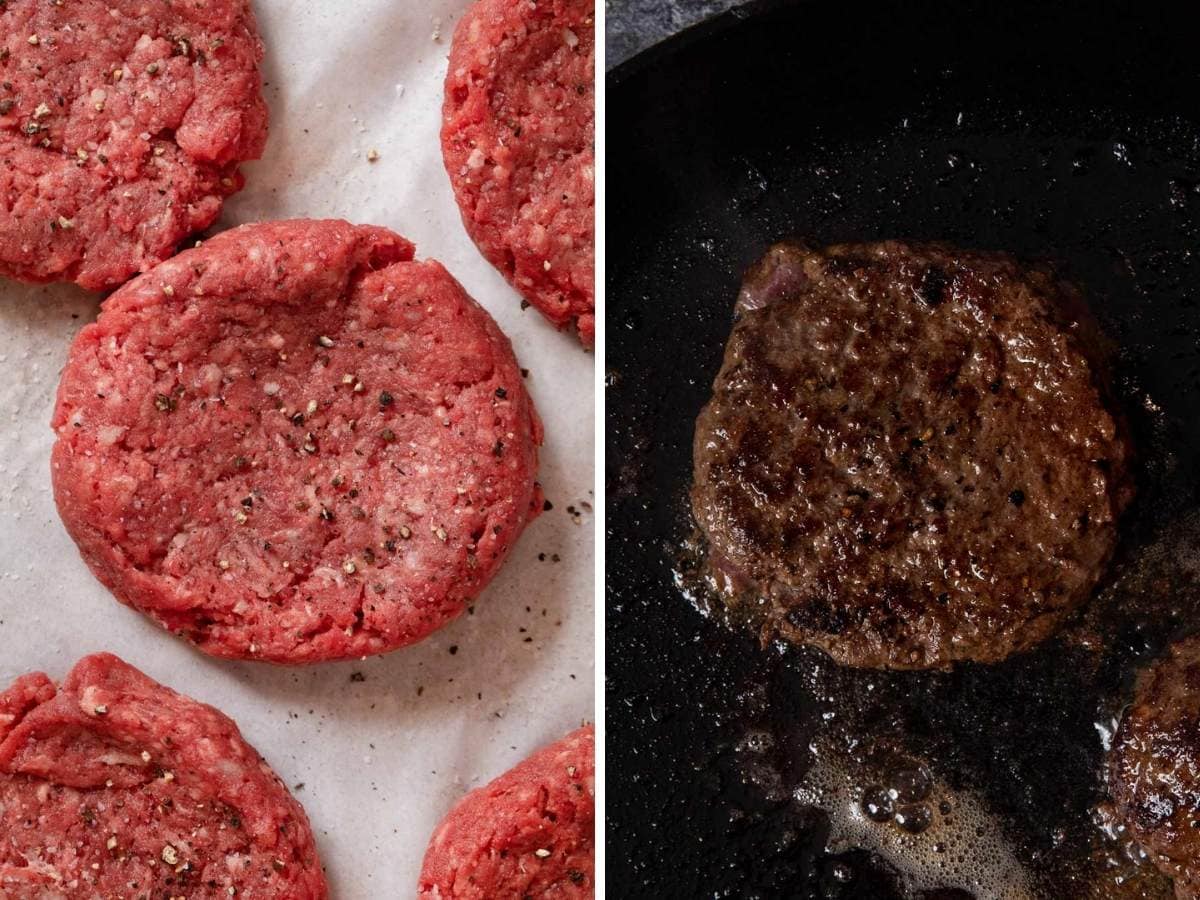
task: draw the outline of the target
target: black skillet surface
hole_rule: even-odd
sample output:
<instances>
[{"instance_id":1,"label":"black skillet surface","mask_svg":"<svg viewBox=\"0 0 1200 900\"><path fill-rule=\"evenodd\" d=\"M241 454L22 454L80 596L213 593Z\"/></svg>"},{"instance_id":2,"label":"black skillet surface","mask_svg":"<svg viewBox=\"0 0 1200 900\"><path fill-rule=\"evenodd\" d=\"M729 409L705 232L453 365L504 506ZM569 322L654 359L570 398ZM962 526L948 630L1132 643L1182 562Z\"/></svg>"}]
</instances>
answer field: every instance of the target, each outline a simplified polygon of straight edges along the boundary
<instances>
[{"instance_id":1,"label":"black skillet surface","mask_svg":"<svg viewBox=\"0 0 1200 900\"><path fill-rule=\"evenodd\" d=\"M1101 789L1102 744L1095 725L1119 709L1134 672L1179 631L1200 626L1193 545L1200 424L1200 60L1191 24L1144 4L955 3L766 3L728 14L641 55L612 73L608 98L608 789L608 889L612 897L892 897L900 892L892 872L865 853L825 854L826 818L788 799L810 762L804 747L822 733L898 743L923 757L939 777L981 796L1049 898L1126 896L1086 862L1089 852L1115 853L1089 819ZM693 422L718 366L741 273L772 241L790 234L824 242L885 238L933 239L1057 260L1082 287L1120 351L1117 376L1142 455L1141 491L1110 586L1064 637L997 667L964 666L953 672L885 675L839 671L810 650L761 648L751 636L700 614L673 580L691 524L687 508ZM775 736L776 750L750 760L736 747L753 728ZM1143 874L1137 896L1163 895L1164 882Z\"/></svg>"}]
</instances>

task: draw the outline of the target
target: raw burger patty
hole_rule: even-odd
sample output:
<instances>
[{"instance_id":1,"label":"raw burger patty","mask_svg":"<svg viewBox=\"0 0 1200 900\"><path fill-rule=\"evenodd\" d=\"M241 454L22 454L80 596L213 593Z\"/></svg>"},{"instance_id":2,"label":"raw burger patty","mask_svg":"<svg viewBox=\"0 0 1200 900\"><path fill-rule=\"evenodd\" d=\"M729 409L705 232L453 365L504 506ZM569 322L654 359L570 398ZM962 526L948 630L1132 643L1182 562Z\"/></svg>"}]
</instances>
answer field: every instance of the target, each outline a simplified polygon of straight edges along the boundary
<instances>
[{"instance_id":1,"label":"raw burger patty","mask_svg":"<svg viewBox=\"0 0 1200 900\"><path fill-rule=\"evenodd\" d=\"M116 292L74 342L63 374L54 419L53 481L60 514L91 569L119 598L214 655L297 663L378 653L417 641L462 612L488 582L542 501L534 481L541 430L508 341L490 318L436 261L413 261L413 245L386 230L332 221L294 221L238 227L170 260Z\"/></svg>"},{"instance_id":2,"label":"raw burger patty","mask_svg":"<svg viewBox=\"0 0 1200 900\"><path fill-rule=\"evenodd\" d=\"M166 0L8 0L0 3L0 275L31 281L72 281L94 291L113 287L171 255L181 240L216 220L224 199L242 186L237 164L260 157L268 130L258 67L264 53L249 0L211 0L183 3Z\"/></svg>"},{"instance_id":3,"label":"raw burger patty","mask_svg":"<svg viewBox=\"0 0 1200 900\"><path fill-rule=\"evenodd\" d=\"M467 794L453 809L435 833L425 856L418 897L433 900L489 900L505 898L591 898L594 894L594 728L588 725L538 752L486 786Z\"/></svg>"},{"instance_id":4,"label":"raw burger patty","mask_svg":"<svg viewBox=\"0 0 1200 900\"><path fill-rule=\"evenodd\" d=\"M1161 870L1175 878L1176 895L1182 900L1200 898L1200 762L1200 635L1173 644L1165 657L1155 662L1140 676L1134 701L1124 714L1109 757L1109 783L1118 818Z\"/></svg>"},{"instance_id":5,"label":"raw burger patty","mask_svg":"<svg viewBox=\"0 0 1200 900\"><path fill-rule=\"evenodd\" d=\"M693 507L729 596L741 598L768 635L819 647L844 664L891 668L944 667L958 660L996 661L1038 643L1091 594L1114 549L1118 516L1131 497L1129 449L1120 418L1111 410L1101 365L1101 339L1077 294L1046 269L1024 269L1007 256L889 242L811 250L797 244L776 245L748 274L712 398L699 417L695 433Z\"/></svg>"},{"instance_id":6,"label":"raw burger patty","mask_svg":"<svg viewBox=\"0 0 1200 900\"><path fill-rule=\"evenodd\" d=\"M533 306L560 328L576 323L581 340L590 347L594 339L594 10L591 0L479 0L464 17L455 32L446 83L442 135L443 157L469 234L483 253Z\"/></svg>"},{"instance_id":7,"label":"raw burger patty","mask_svg":"<svg viewBox=\"0 0 1200 900\"><path fill-rule=\"evenodd\" d=\"M254 749L243 740L235 724L219 711L168 690L112 655L102 654L82 659L58 689L43 673L25 675L0 695L0 896L12 900L65 900L69 898L241 898L249 900L326 898L327 889L305 812Z\"/></svg>"}]
</instances>

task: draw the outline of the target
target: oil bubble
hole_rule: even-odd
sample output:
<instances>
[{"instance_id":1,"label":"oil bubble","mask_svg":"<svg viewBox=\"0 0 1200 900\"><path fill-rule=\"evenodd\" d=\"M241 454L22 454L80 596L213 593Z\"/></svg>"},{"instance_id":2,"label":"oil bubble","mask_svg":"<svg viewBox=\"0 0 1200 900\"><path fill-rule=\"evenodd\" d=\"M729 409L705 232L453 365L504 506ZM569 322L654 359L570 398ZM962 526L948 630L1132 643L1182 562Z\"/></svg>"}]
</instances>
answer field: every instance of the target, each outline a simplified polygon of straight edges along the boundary
<instances>
[{"instance_id":1,"label":"oil bubble","mask_svg":"<svg viewBox=\"0 0 1200 900\"><path fill-rule=\"evenodd\" d=\"M872 785L864 791L861 802L863 813L874 822L885 823L892 819L894 810L893 799L887 789L877 785Z\"/></svg>"},{"instance_id":2,"label":"oil bubble","mask_svg":"<svg viewBox=\"0 0 1200 900\"><path fill-rule=\"evenodd\" d=\"M930 794L932 787L932 780L928 772L923 768L918 766L899 769L890 778L890 790L896 801L902 804L910 804L925 800Z\"/></svg>"},{"instance_id":3,"label":"oil bubble","mask_svg":"<svg viewBox=\"0 0 1200 900\"><path fill-rule=\"evenodd\" d=\"M899 807L895 814L895 822L903 830L911 834L920 834L927 830L932 823L933 816L929 807L923 804L913 804Z\"/></svg>"}]
</instances>

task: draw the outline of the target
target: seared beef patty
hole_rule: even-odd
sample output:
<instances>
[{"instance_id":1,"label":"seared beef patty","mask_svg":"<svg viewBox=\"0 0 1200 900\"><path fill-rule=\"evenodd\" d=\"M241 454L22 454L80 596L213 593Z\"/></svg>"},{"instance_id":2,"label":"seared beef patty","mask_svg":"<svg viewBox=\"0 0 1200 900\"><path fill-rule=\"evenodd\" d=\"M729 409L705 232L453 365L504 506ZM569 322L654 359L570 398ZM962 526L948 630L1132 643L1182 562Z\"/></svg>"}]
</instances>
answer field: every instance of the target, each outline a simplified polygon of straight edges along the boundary
<instances>
[{"instance_id":1,"label":"seared beef patty","mask_svg":"<svg viewBox=\"0 0 1200 900\"><path fill-rule=\"evenodd\" d=\"M959 660L997 661L1040 642L1093 591L1114 549L1118 516L1131 498L1128 441L1105 389L1100 336L1077 293L1046 268L1024 268L1005 255L888 242L813 250L796 243L778 244L749 272L737 303L737 318L710 402L697 420L692 504L730 598L760 619L766 635L818 646L844 664L888 668L943 667Z\"/></svg>"},{"instance_id":2,"label":"seared beef patty","mask_svg":"<svg viewBox=\"0 0 1200 900\"><path fill-rule=\"evenodd\" d=\"M1135 699L1121 722L1109 760L1109 783L1118 816L1160 869L1175 878L1176 895L1182 900L1200 899L1200 635L1173 644L1165 657L1152 664L1139 679Z\"/></svg>"}]
</instances>

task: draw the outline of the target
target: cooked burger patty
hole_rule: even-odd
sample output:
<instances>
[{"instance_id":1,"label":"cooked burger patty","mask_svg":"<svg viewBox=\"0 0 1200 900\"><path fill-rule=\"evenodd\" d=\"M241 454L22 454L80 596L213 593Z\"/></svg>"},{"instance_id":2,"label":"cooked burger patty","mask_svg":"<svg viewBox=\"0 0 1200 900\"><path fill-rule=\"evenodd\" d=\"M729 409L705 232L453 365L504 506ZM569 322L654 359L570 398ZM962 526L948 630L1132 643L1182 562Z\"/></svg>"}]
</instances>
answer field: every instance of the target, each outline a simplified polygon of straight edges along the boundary
<instances>
[{"instance_id":1,"label":"cooked burger patty","mask_svg":"<svg viewBox=\"0 0 1200 900\"><path fill-rule=\"evenodd\" d=\"M737 303L737 318L711 400L698 419L695 438L693 509L732 597L753 596L766 633L822 648L844 664L891 668L942 667L959 660L996 661L1041 641L1092 592L1114 549L1118 516L1131 497L1128 441L1106 393L1098 334L1077 293L1046 269L1022 267L1005 255L887 242L814 250L792 243L777 245L749 272Z\"/></svg>"},{"instance_id":2,"label":"cooked burger patty","mask_svg":"<svg viewBox=\"0 0 1200 900\"><path fill-rule=\"evenodd\" d=\"M1176 643L1140 676L1134 701L1123 717L1109 759L1109 784L1118 817L1159 868L1175 878L1176 895L1183 900L1200 897L1200 634Z\"/></svg>"},{"instance_id":3,"label":"cooked burger patty","mask_svg":"<svg viewBox=\"0 0 1200 900\"><path fill-rule=\"evenodd\" d=\"M243 740L235 724L217 710L170 691L112 655L100 654L81 660L60 687L41 673L24 676L0 694L0 897L10 900L58 900L62 898L241 898L245 900L322 900L329 894L305 813L260 756Z\"/></svg>"},{"instance_id":4,"label":"cooked burger patty","mask_svg":"<svg viewBox=\"0 0 1200 900\"><path fill-rule=\"evenodd\" d=\"M462 613L487 584L543 501L535 480L542 431L508 339L438 262L413 260L413 245L385 229L331 221L294 221L245 225L186 251L123 287L106 301L98 319L77 336L62 376L54 419L53 481L59 513L93 573L121 599L213 655L294 663L370 655L413 643Z\"/></svg>"}]
</instances>

